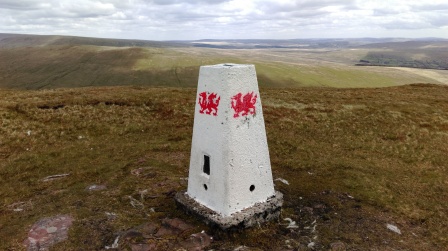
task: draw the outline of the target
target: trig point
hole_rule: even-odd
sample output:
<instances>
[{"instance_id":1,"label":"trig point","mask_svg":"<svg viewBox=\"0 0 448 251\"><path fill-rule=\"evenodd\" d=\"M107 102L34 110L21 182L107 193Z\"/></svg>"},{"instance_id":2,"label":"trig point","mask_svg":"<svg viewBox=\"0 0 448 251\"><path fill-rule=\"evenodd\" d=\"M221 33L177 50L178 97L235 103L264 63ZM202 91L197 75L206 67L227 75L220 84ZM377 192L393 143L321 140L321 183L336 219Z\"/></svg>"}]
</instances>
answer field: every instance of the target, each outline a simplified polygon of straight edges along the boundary
<instances>
[{"instance_id":1,"label":"trig point","mask_svg":"<svg viewBox=\"0 0 448 251\"><path fill-rule=\"evenodd\" d=\"M283 195L279 192L274 191L270 160L260 97L254 65L224 64L219 65L201 66L200 70L196 101L188 184L188 190L177 194L176 201L189 212L197 215L209 224L218 226L223 229L227 229L235 227L249 227L269 220L278 218L283 200Z\"/></svg>"}]
</instances>

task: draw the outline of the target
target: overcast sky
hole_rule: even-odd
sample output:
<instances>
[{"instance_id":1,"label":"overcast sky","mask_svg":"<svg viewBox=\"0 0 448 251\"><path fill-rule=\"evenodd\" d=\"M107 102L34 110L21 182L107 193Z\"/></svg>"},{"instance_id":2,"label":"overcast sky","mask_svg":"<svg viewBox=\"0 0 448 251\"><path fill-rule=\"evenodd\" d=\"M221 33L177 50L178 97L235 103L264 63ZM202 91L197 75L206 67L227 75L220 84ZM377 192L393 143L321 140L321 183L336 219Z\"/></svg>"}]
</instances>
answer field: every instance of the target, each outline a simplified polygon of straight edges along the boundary
<instances>
[{"instance_id":1,"label":"overcast sky","mask_svg":"<svg viewBox=\"0 0 448 251\"><path fill-rule=\"evenodd\" d=\"M255 38L270 39L319 38L372 37L437 37L448 38L448 0L304 0L0 0L0 33L52 34L152 40L190 40L210 38L218 39L223 38L234 39Z\"/></svg>"}]
</instances>

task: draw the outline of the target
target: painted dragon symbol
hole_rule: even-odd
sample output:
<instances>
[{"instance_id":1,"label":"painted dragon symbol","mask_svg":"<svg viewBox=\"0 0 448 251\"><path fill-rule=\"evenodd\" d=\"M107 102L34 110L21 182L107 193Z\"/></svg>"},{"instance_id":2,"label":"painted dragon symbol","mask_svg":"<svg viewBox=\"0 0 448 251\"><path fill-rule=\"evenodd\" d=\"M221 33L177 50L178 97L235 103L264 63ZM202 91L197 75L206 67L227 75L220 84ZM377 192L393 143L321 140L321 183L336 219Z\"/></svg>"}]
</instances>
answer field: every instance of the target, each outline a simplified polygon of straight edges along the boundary
<instances>
[{"instance_id":1,"label":"painted dragon symbol","mask_svg":"<svg viewBox=\"0 0 448 251\"><path fill-rule=\"evenodd\" d=\"M244 97L242 93L237 94L231 98L231 106L235 112L234 114L234 118L241 116L253 115L256 111L255 105L257 98L257 94L254 94L254 92L252 92L244 95Z\"/></svg>"},{"instance_id":2,"label":"painted dragon symbol","mask_svg":"<svg viewBox=\"0 0 448 251\"><path fill-rule=\"evenodd\" d=\"M220 97L215 93L211 93L203 92L199 94L199 98L198 103L200 106L200 113L210 115L217 116L219 103L220 101Z\"/></svg>"}]
</instances>

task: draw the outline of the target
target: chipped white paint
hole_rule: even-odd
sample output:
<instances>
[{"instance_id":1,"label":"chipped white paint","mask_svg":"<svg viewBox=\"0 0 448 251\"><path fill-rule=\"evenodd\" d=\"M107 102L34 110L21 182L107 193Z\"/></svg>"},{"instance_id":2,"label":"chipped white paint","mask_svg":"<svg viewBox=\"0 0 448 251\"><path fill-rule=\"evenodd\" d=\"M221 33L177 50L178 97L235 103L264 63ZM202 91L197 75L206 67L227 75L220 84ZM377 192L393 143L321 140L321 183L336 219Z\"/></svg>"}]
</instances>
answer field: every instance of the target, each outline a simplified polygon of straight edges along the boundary
<instances>
[{"instance_id":1,"label":"chipped white paint","mask_svg":"<svg viewBox=\"0 0 448 251\"><path fill-rule=\"evenodd\" d=\"M262 109L255 69L254 65L221 64L217 65L202 66L200 70L196 102L187 194L201 204L224 216L228 216L245 208L251 207L258 202L266 202L269 197L274 196L274 188Z\"/></svg>"}]
</instances>

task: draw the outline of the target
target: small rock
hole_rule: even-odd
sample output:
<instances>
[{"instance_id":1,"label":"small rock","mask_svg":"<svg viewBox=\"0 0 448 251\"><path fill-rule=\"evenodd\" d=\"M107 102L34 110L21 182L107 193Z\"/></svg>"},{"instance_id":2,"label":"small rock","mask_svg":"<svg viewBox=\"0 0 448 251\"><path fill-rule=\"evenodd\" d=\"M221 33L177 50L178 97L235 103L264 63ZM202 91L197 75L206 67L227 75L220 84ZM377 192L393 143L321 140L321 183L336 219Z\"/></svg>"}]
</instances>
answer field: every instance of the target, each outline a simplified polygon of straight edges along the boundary
<instances>
[{"instance_id":1,"label":"small rock","mask_svg":"<svg viewBox=\"0 0 448 251\"><path fill-rule=\"evenodd\" d=\"M294 221L290 218L285 218L284 221L288 221L289 223L287 227L285 227L290 229L293 228L299 228L296 223L295 221Z\"/></svg>"},{"instance_id":2,"label":"small rock","mask_svg":"<svg viewBox=\"0 0 448 251\"><path fill-rule=\"evenodd\" d=\"M52 181L52 180L64 178L70 175L70 173L66 173L64 174L60 174L48 176L41 180L44 182Z\"/></svg>"},{"instance_id":3,"label":"small rock","mask_svg":"<svg viewBox=\"0 0 448 251\"><path fill-rule=\"evenodd\" d=\"M131 245L131 250L134 251L153 251L157 250L157 245L153 243L151 244L135 244Z\"/></svg>"},{"instance_id":4,"label":"small rock","mask_svg":"<svg viewBox=\"0 0 448 251\"><path fill-rule=\"evenodd\" d=\"M96 191L105 190L107 187L104 185L97 185L93 184L95 185L91 185L86 188L86 190L91 191Z\"/></svg>"},{"instance_id":5,"label":"small rock","mask_svg":"<svg viewBox=\"0 0 448 251\"><path fill-rule=\"evenodd\" d=\"M289 182L286 180L282 178L278 178L274 180L278 181L277 180L287 185L289 185Z\"/></svg>"},{"instance_id":6,"label":"small rock","mask_svg":"<svg viewBox=\"0 0 448 251\"><path fill-rule=\"evenodd\" d=\"M170 235L176 235L189 229L193 228L192 226L177 218L173 218L175 219L164 219L162 222L162 226L155 235L156 237L160 237Z\"/></svg>"},{"instance_id":7,"label":"small rock","mask_svg":"<svg viewBox=\"0 0 448 251\"><path fill-rule=\"evenodd\" d=\"M245 246L240 246L236 248L232 251L247 251L251 249Z\"/></svg>"},{"instance_id":8,"label":"small rock","mask_svg":"<svg viewBox=\"0 0 448 251\"><path fill-rule=\"evenodd\" d=\"M32 204L31 200L27 202L17 202L12 204L6 207L10 210L16 212L21 212L27 209L31 209L33 206L33 202Z\"/></svg>"},{"instance_id":9,"label":"small rock","mask_svg":"<svg viewBox=\"0 0 448 251\"><path fill-rule=\"evenodd\" d=\"M68 215L59 215L54 217L44 218L40 220L34 224L28 234L28 238L24 241L24 245L27 247L27 251L41 251L48 250L51 246L68 238L68 231L71 226L74 219Z\"/></svg>"},{"instance_id":10,"label":"small rock","mask_svg":"<svg viewBox=\"0 0 448 251\"><path fill-rule=\"evenodd\" d=\"M57 230L57 228L55 227L50 227L46 229L47 233L52 234L50 233L55 233Z\"/></svg>"},{"instance_id":11,"label":"small rock","mask_svg":"<svg viewBox=\"0 0 448 251\"><path fill-rule=\"evenodd\" d=\"M144 171L145 169L141 167L136 169L131 170L131 174L136 176L140 176Z\"/></svg>"},{"instance_id":12,"label":"small rock","mask_svg":"<svg viewBox=\"0 0 448 251\"><path fill-rule=\"evenodd\" d=\"M156 233L158 229L158 227L155 223L149 222L145 224L144 224L139 227L141 230L143 235L152 235Z\"/></svg>"},{"instance_id":13,"label":"small rock","mask_svg":"<svg viewBox=\"0 0 448 251\"><path fill-rule=\"evenodd\" d=\"M118 243L120 236L117 236L116 239L115 239L113 244L109 246L105 246L106 251L108 249L115 249L119 247Z\"/></svg>"},{"instance_id":14,"label":"small rock","mask_svg":"<svg viewBox=\"0 0 448 251\"><path fill-rule=\"evenodd\" d=\"M398 234L402 234L401 233L400 229L396 226L395 225L387 224L387 229L388 229Z\"/></svg>"},{"instance_id":15,"label":"small rock","mask_svg":"<svg viewBox=\"0 0 448 251\"><path fill-rule=\"evenodd\" d=\"M109 220L114 220L119 216L115 213L111 212L105 212L105 213L107 216Z\"/></svg>"},{"instance_id":16,"label":"small rock","mask_svg":"<svg viewBox=\"0 0 448 251\"><path fill-rule=\"evenodd\" d=\"M327 207L325 205L321 204L315 204L314 207L314 209L324 209Z\"/></svg>"},{"instance_id":17,"label":"small rock","mask_svg":"<svg viewBox=\"0 0 448 251\"><path fill-rule=\"evenodd\" d=\"M313 211L314 209L310 207L305 207L302 209L308 213L313 213Z\"/></svg>"},{"instance_id":18,"label":"small rock","mask_svg":"<svg viewBox=\"0 0 448 251\"><path fill-rule=\"evenodd\" d=\"M125 232L121 238L123 240L128 241L136 239L143 237L142 233L137 231L133 229L130 230L129 229L126 233Z\"/></svg>"},{"instance_id":19,"label":"small rock","mask_svg":"<svg viewBox=\"0 0 448 251\"><path fill-rule=\"evenodd\" d=\"M192 234L188 239L181 242L180 243L181 247L182 247L188 250L195 250L200 251L209 246L213 240L213 238L207 234L204 231L200 233Z\"/></svg>"},{"instance_id":20,"label":"small rock","mask_svg":"<svg viewBox=\"0 0 448 251\"><path fill-rule=\"evenodd\" d=\"M152 167L141 167L131 170L131 174L138 177L140 176L142 177L153 178L158 175L157 174L153 169Z\"/></svg>"},{"instance_id":21,"label":"small rock","mask_svg":"<svg viewBox=\"0 0 448 251\"><path fill-rule=\"evenodd\" d=\"M339 241L337 242L331 243L330 246L330 250L333 251L344 251L346 250L346 246L345 243Z\"/></svg>"}]
</instances>

